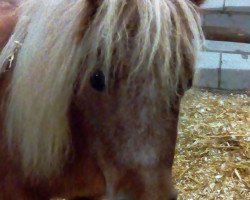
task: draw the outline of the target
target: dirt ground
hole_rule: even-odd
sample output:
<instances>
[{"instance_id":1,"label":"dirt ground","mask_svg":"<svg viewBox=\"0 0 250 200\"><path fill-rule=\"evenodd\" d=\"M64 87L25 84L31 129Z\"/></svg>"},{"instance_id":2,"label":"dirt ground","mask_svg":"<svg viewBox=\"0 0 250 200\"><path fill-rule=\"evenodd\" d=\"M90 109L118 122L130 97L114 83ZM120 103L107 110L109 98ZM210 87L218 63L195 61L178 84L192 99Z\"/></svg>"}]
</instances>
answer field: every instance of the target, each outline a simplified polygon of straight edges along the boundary
<instances>
[{"instance_id":1,"label":"dirt ground","mask_svg":"<svg viewBox=\"0 0 250 200\"><path fill-rule=\"evenodd\" d=\"M200 199L205 200L215 200L219 199L228 200L250 200L250 97L250 93L240 94L235 94L215 92L211 92L196 90L190 90L182 101L182 106L179 127L179 133L174 168L173 172L174 176L175 184L179 192L179 199L192 200Z\"/></svg>"}]
</instances>

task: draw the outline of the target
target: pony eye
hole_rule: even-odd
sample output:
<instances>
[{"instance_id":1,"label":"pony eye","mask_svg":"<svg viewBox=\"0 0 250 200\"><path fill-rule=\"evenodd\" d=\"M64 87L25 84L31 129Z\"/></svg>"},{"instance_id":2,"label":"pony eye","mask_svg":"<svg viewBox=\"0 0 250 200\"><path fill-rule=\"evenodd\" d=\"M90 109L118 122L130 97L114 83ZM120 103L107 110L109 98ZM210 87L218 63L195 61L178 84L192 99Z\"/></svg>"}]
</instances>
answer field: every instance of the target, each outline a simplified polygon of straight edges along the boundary
<instances>
[{"instance_id":1,"label":"pony eye","mask_svg":"<svg viewBox=\"0 0 250 200\"><path fill-rule=\"evenodd\" d=\"M90 83L93 88L98 91L101 92L105 89L105 78L104 73L100 70L98 70L94 72L90 79Z\"/></svg>"}]
</instances>

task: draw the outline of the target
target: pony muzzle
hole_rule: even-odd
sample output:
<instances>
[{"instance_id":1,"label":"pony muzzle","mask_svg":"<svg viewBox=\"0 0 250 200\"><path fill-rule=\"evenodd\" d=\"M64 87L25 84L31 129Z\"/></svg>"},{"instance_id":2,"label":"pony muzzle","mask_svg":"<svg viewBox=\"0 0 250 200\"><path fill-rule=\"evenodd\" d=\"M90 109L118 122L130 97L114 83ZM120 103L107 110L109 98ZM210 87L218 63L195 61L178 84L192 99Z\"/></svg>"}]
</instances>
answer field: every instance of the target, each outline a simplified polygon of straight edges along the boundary
<instances>
[{"instance_id":1,"label":"pony muzzle","mask_svg":"<svg viewBox=\"0 0 250 200\"><path fill-rule=\"evenodd\" d=\"M130 170L123 175L118 181L114 186L114 188L107 188L108 191L114 190L109 194L107 194L107 199L110 200L176 200L178 195L177 191L173 187L172 182L170 178L170 174L164 170L164 172L160 172L156 170L145 172L144 170L140 171L134 171Z\"/></svg>"}]
</instances>

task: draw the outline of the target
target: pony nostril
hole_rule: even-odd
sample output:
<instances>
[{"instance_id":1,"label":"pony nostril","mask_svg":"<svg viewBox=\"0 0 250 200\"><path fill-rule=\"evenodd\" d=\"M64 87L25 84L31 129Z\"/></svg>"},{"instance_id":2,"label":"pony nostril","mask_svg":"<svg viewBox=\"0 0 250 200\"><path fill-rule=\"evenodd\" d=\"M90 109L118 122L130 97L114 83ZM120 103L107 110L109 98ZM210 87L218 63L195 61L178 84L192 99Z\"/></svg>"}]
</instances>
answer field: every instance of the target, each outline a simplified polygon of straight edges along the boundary
<instances>
[{"instance_id":1,"label":"pony nostril","mask_svg":"<svg viewBox=\"0 0 250 200\"><path fill-rule=\"evenodd\" d=\"M193 85L193 79L189 79L187 85L187 89L190 89Z\"/></svg>"},{"instance_id":2,"label":"pony nostril","mask_svg":"<svg viewBox=\"0 0 250 200\"><path fill-rule=\"evenodd\" d=\"M123 194L125 193L120 193L120 195L119 193L115 199L116 200L134 200L134 199L131 195Z\"/></svg>"},{"instance_id":3,"label":"pony nostril","mask_svg":"<svg viewBox=\"0 0 250 200\"><path fill-rule=\"evenodd\" d=\"M172 193L169 199L170 200L177 200L178 196L178 193L177 192L173 192L173 195Z\"/></svg>"}]
</instances>

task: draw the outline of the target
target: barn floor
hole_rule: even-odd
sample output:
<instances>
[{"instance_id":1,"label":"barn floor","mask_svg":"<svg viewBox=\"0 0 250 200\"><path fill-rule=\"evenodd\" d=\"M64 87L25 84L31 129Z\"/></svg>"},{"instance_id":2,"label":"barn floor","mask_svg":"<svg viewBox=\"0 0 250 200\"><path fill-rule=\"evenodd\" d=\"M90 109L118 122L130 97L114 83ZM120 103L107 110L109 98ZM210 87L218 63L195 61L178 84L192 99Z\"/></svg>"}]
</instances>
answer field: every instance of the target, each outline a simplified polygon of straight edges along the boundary
<instances>
[{"instance_id":1,"label":"barn floor","mask_svg":"<svg viewBox=\"0 0 250 200\"><path fill-rule=\"evenodd\" d=\"M200 199L209 200L250 200L250 94L226 94L194 90L190 90L182 101L181 117L180 120L178 142L176 152L175 163L173 172L176 187L179 192L179 199L192 200Z\"/></svg>"}]
</instances>

